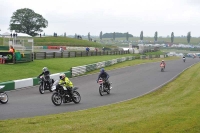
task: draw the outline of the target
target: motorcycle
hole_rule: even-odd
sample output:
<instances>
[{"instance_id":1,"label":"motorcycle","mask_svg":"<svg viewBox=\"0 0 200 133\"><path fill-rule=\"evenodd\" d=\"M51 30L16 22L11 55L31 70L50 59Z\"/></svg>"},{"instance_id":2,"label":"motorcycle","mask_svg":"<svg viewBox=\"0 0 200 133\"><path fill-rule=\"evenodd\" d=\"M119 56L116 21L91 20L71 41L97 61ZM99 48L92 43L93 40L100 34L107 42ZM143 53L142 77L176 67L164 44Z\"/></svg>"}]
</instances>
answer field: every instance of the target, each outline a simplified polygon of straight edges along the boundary
<instances>
[{"instance_id":1,"label":"motorcycle","mask_svg":"<svg viewBox=\"0 0 200 133\"><path fill-rule=\"evenodd\" d=\"M164 72L164 65L162 64L160 65L161 69L161 72Z\"/></svg>"},{"instance_id":2,"label":"motorcycle","mask_svg":"<svg viewBox=\"0 0 200 133\"><path fill-rule=\"evenodd\" d=\"M0 86L0 99L0 103L5 104L8 102L8 98L9 99L7 94L5 93L7 92L1 91L1 89L2 89L6 86Z\"/></svg>"},{"instance_id":3,"label":"motorcycle","mask_svg":"<svg viewBox=\"0 0 200 133\"><path fill-rule=\"evenodd\" d=\"M65 87L64 84L59 84L59 80L56 80L53 85L52 87L52 91L55 91L52 95L51 99L53 103L55 106L59 106L63 103L67 103L74 102L76 104L77 104L81 101L81 97L78 91L77 92L78 87L73 87L71 91L70 88ZM69 92L72 91L72 94Z\"/></svg>"},{"instance_id":4,"label":"motorcycle","mask_svg":"<svg viewBox=\"0 0 200 133\"><path fill-rule=\"evenodd\" d=\"M105 91L107 94L110 94L110 90L109 86L105 81L105 79L104 81L101 77L98 81L99 85L99 93L102 97L104 94ZM110 82L110 86L111 88L111 84Z\"/></svg>"},{"instance_id":5,"label":"motorcycle","mask_svg":"<svg viewBox=\"0 0 200 133\"><path fill-rule=\"evenodd\" d=\"M43 76L45 77L41 76L37 78L39 78L39 92L42 94L44 94L45 89L46 90L50 90L48 91L52 92L51 87L54 81L53 79L50 79L50 76Z\"/></svg>"}]
</instances>

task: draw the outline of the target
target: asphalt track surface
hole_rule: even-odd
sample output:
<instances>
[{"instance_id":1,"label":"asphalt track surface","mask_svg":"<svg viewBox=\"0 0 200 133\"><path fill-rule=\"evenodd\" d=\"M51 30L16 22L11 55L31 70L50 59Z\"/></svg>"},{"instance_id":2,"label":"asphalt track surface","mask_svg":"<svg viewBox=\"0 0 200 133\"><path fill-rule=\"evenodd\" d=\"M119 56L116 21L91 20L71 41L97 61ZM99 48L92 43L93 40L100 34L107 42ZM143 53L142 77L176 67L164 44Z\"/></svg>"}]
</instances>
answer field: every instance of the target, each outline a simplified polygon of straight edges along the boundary
<instances>
[{"instance_id":1,"label":"asphalt track surface","mask_svg":"<svg viewBox=\"0 0 200 133\"><path fill-rule=\"evenodd\" d=\"M9 99L8 104L0 104L0 120L7 119L20 118L38 116L68 112L82 110L95 107L106 105L123 101L128 99L135 98L148 93L156 89L172 79L184 70L194 64L200 61L200 59L189 59L187 58L185 64L182 59L171 61L166 61L166 68L164 72L160 72L159 62L151 63L144 64L117 69L109 71L108 72L110 76L110 81L113 83L112 86L111 94L109 95L100 96L98 90L99 87L96 81L98 74L93 74L80 77L72 78L71 80L74 84L74 85L79 87L78 91L81 95L81 101L79 104L69 103L65 104L65 103L60 106L55 106L51 101L52 92L46 91L45 94L40 94L37 86L23 89L14 91L7 92Z\"/></svg>"}]
</instances>

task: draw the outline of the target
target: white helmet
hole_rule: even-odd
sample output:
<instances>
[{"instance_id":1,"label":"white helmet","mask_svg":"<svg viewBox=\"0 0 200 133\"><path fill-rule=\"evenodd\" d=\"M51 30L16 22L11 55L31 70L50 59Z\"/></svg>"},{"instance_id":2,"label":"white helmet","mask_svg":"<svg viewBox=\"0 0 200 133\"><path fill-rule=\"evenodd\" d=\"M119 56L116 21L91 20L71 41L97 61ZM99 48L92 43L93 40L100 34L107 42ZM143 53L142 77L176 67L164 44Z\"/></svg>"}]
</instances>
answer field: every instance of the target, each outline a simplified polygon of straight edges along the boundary
<instances>
[{"instance_id":1,"label":"white helmet","mask_svg":"<svg viewBox=\"0 0 200 133\"><path fill-rule=\"evenodd\" d=\"M61 80L65 78L65 74L63 73L62 72L59 76L59 77Z\"/></svg>"},{"instance_id":2,"label":"white helmet","mask_svg":"<svg viewBox=\"0 0 200 133\"><path fill-rule=\"evenodd\" d=\"M49 68L45 67L42 69L44 73L45 72L49 70L47 69Z\"/></svg>"}]
</instances>

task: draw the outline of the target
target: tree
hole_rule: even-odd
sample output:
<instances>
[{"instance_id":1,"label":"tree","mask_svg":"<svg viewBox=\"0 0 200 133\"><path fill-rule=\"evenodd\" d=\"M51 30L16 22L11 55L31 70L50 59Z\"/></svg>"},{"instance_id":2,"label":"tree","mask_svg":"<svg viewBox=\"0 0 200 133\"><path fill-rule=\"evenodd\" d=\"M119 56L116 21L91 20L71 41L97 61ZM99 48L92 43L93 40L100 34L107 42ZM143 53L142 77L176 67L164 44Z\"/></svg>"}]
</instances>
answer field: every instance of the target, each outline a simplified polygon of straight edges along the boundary
<instances>
[{"instance_id":1,"label":"tree","mask_svg":"<svg viewBox=\"0 0 200 133\"><path fill-rule=\"evenodd\" d=\"M127 31L126 35L126 39L128 42L129 37L129 33Z\"/></svg>"},{"instance_id":2,"label":"tree","mask_svg":"<svg viewBox=\"0 0 200 133\"><path fill-rule=\"evenodd\" d=\"M119 33L115 32L115 38L126 38L127 34L127 33ZM113 38L113 33L104 33L102 36L102 38ZM128 35L128 37L133 37L133 35L129 34Z\"/></svg>"},{"instance_id":3,"label":"tree","mask_svg":"<svg viewBox=\"0 0 200 133\"><path fill-rule=\"evenodd\" d=\"M158 35L157 31L156 31L154 36L154 40L157 41Z\"/></svg>"},{"instance_id":4,"label":"tree","mask_svg":"<svg viewBox=\"0 0 200 133\"><path fill-rule=\"evenodd\" d=\"M88 40L91 41L90 32L88 34Z\"/></svg>"},{"instance_id":5,"label":"tree","mask_svg":"<svg viewBox=\"0 0 200 133\"><path fill-rule=\"evenodd\" d=\"M113 34L113 40L115 40L115 31Z\"/></svg>"},{"instance_id":6,"label":"tree","mask_svg":"<svg viewBox=\"0 0 200 133\"><path fill-rule=\"evenodd\" d=\"M18 32L29 34L27 35L35 36L42 32L43 31L42 28L46 28L48 25L48 21L45 19L44 19L42 15L36 13L32 10L27 8L22 8L24 9L19 9L15 12L13 14L10 21L9 29L11 30L15 30L15 32L20 33Z\"/></svg>"},{"instance_id":7,"label":"tree","mask_svg":"<svg viewBox=\"0 0 200 133\"><path fill-rule=\"evenodd\" d=\"M172 32L171 35L171 43L175 42L174 41L174 32Z\"/></svg>"},{"instance_id":8,"label":"tree","mask_svg":"<svg viewBox=\"0 0 200 133\"><path fill-rule=\"evenodd\" d=\"M100 40L102 40L102 30L100 33Z\"/></svg>"},{"instance_id":9,"label":"tree","mask_svg":"<svg viewBox=\"0 0 200 133\"><path fill-rule=\"evenodd\" d=\"M143 31L141 31L140 36L140 40L143 40Z\"/></svg>"},{"instance_id":10,"label":"tree","mask_svg":"<svg viewBox=\"0 0 200 133\"><path fill-rule=\"evenodd\" d=\"M66 31L64 34L64 37L66 37Z\"/></svg>"},{"instance_id":11,"label":"tree","mask_svg":"<svg viewBox=\"0 0 200 133\"><path fill-rule=\"evenodd\" d=\"M188 32L187 37L187 42L190 43L191 37L191 32Z\"/></svg>"}]
</instances>

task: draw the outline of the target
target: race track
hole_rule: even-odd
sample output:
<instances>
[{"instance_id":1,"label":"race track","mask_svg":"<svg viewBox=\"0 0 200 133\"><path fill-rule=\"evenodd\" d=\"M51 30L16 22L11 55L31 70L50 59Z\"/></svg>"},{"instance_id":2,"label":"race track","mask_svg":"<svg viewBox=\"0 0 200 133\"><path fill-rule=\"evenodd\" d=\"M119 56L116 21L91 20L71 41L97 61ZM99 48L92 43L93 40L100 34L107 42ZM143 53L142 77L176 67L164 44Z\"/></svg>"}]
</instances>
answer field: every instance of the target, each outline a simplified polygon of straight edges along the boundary
<instances>
[{"instance_id":1,"label":"race track","mask_svg":"<svg viewBox=\"0 0 200 133\"><path fill-rule=\"evenodd\" d=\"M151 63L138 65L109 71L108 72L110 76L110 81L113 83L112 86L111 94L109 95L100 96L98 90L98 85L96 81L98 74L94 74L80 77L72 78L71 80L74 84L74 85L79 87L79 92L81 95L81 102L78 104L71 103L65 104L60 105L62 106L56 106L51 102L51 98L52 92L46 91L43 95L39 93L38 86L15 91L7 92L9 99L8 103L4 105L0 103L0 120L7 119L20 118L37 116L67 112L81 110L100 106L118 102L129 99L137 97L145 94L156 89L157 88L170 80L185 69L194 64L200 61L200 59L191 59L187 58L185 64L182 59L171 61L166 61L166 67L165 72L160 72L159 63Z\"/></svg>"}]
</instances>

